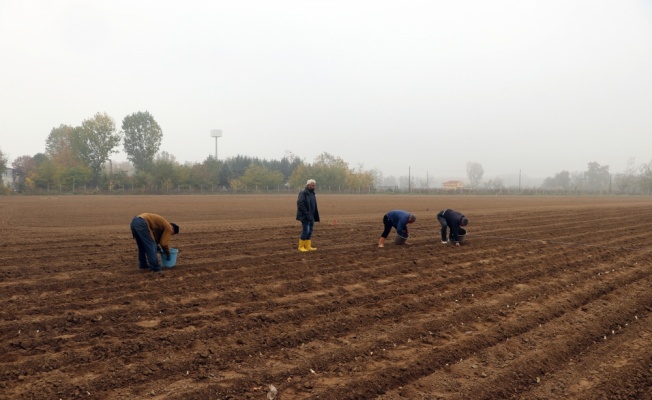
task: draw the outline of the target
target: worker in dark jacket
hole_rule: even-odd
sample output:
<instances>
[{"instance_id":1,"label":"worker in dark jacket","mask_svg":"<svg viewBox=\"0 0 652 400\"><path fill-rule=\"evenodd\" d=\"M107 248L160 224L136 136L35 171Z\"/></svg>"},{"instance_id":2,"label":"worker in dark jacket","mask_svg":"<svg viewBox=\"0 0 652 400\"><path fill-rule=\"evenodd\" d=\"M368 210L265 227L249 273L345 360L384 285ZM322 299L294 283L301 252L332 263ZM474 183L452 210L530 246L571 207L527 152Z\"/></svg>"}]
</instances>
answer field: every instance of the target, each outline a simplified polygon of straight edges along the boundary
<instances>
[{"instance_id":1,"label":"worker in dark jacket","mask_svg":"<svg viewBox=\"0 0 652 400\"><path fill-rule=\"evenodd\" d=\"M460 243L458 238L460 227L468 225L468 219L460 212L449 209L445 209L437 214L437 218L441 225L441 243L444 244L448 243L446 236L447 228L449 229L449 240L459 247Z\"/></svg>"},{"instance_id":2,"label":"worker in dark jacket","mask_svg":"<svg viewBox=\"0 0 652 400\"><path fill-rule=\"evenodd\" d=\"M157 252L161 252L163 256L170 260L170 252L169 243L172 236L178 234L179 230L179 226L174 223L169 223L166 219L159 215L150 213L142 213L132 219L130 227L132 232L132 236L136 241L138 247L139 269L144 270L151 269L152 272L161 272L161 268L158 260Z\"/></svg>"},{"instance_id":3,"label":"worker in dark jacket","mask_svg":"<svg viewBox=\"0 0 652 400\"><path fill-rule=\"evenodd\" d=\"M384 247L384 243L392 228L392 227L396 229L397 235L405 239L409 238L408 224L412 223L416 221L416 216L406 211L400 210L392 210L383 217L384 230L382 233L378 243L378 247ZM405 242L406 246L410 243Z\"/></svg>"},{"instance_id":4,"label":"worker in dark jacket","mask_svg":"<svg viewBox=\"0 0 652 400\"><path fill-rule=\"evenodd\" d=\"M311 238L315 222L319 222L320 220L315 193L316 181L310 178L307 182L306 187L299 192L297 203L297 209L296 220L301 221L302 225L302 231L298 246L298 250L302 252L317 250L317 248L311 246Z\"/></svg>"}]
</instances>

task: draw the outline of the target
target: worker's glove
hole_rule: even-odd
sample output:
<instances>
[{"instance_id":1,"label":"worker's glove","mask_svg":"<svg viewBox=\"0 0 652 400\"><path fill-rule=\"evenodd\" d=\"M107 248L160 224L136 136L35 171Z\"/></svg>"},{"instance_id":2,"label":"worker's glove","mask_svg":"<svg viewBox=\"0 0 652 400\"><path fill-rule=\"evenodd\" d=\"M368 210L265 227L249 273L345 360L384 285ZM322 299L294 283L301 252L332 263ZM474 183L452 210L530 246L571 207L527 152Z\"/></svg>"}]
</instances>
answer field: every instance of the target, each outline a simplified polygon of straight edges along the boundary
<instances>
[{"instance_id":1,"label":"worker's glove","mask_svg":"<svg viewBox=\"0 0 652 400\"><path fill-rule=\"evenodd\" d=\"M171 259L171 255L167 254L165 256L167 261L170 261Z\"/></svg>"}]
</instances>

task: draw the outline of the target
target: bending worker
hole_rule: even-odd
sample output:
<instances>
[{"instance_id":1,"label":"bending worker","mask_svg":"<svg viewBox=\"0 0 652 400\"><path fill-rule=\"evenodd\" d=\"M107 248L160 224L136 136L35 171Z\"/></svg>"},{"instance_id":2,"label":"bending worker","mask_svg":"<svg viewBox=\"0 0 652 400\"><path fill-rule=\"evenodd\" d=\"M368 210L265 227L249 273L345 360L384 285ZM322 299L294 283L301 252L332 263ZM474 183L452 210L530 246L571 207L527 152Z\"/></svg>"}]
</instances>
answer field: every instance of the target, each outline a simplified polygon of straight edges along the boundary
<instances>
[{"instance_id":1,"label":"bending worker","mask_svg":"<svg viewBox=\"0 0 652 400\"><path fill-rule=\"evenodd\" d=\"M459 247L460 243L458 238L460 227L468 225L468 219L461 213L450 209L446 209L437 213L437 218L441 225L441 243L444 244L448 243L446 238L447 228L450 230L449 235L449 240Z\"/></svg>"},{"instance_id":2,"label":"bending worker","mask_svg":"<svg viewBox=\"0 0 652 400\"><path fill-rule=\"evenodd\" d=\"M409 238L408 225L416 221L416 216L406 211L400 210L392 210L386 214L383 218L384 230L378 242L378 247L384 247L384 243L393 226L396 229L397 235L405 239ZM405 245L410 245L406 241Z\"/></svg>"},{"instance_id":3,"label":"bending worker","mask_svg":"<svg viewBox=\"0 0 652 400\"><path fill-rule=\"evenodd\" d=\"M179 230L179 226L174 223L169 223L166 219L159 215L150 213L143 213L133 218L130 225L133 237L136 241L138 247L139 267L141 271L149 269L153 272L161 272L157 254L159 247L164 254L163 256L170 260L170 256L169 243L172 236L178 234Z\"/></svg>"}]
</instances>

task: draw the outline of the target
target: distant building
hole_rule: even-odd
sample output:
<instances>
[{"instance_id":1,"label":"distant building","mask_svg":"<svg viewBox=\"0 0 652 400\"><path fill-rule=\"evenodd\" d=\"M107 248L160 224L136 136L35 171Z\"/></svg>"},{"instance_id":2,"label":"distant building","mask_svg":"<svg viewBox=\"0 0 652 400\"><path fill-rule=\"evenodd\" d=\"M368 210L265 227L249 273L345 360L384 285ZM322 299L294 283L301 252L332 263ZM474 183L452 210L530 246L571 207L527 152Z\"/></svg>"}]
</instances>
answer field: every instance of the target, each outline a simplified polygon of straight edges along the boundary
<instances>
[{"instance_id":1,"label":"distant building","mask_svg":"<svg viewBox=\"0 0 652 400\"><path fill-rule=\"evenodd\" d=\"M447 181L442 183L442 186L444 190L452 190L463 189L464 185L463 181L459 180L450 180L452 181Z\"/></svg>"},{"instance_id":2,"label":"distant building","mask_svg":"<svg viewBox=\"0 0 652 400\"><path fill-rule=\"evenodd\" d=\"M11 168L7 167L5 171L2 174L2 182L3 186L10 188L14 188L14 172L13 168Z\"/></svg>"}]
</instances>

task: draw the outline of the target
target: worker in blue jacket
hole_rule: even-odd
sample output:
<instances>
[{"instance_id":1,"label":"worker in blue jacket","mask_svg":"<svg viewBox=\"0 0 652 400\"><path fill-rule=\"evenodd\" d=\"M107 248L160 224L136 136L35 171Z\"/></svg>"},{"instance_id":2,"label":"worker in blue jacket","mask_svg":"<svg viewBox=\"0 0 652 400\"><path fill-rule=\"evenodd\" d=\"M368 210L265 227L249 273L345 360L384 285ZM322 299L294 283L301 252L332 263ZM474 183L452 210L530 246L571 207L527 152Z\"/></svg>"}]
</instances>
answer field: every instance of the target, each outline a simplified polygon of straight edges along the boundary
<instances>
[{"instance_id":1,"label":"worker in blue jacket","mask_svg":"<svg viewBox=\"0 0 652 400\"><path fill-rule=\"evenodd\" d=\"M383 218L384 230L378 242L378 247L384 247L384 243L392 228L395 228L398 235L405 239L409 238L408 224L412 223L416 221L416 216L404 210L393 210L385 214ZM405 245L410 245L406 241Z\"/></svg>"}]
</instances>

